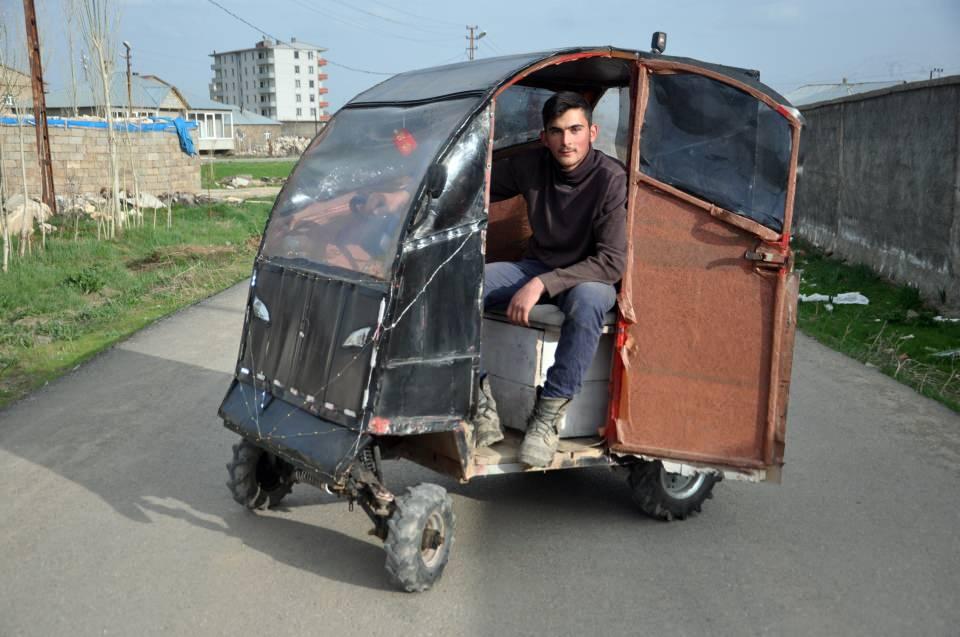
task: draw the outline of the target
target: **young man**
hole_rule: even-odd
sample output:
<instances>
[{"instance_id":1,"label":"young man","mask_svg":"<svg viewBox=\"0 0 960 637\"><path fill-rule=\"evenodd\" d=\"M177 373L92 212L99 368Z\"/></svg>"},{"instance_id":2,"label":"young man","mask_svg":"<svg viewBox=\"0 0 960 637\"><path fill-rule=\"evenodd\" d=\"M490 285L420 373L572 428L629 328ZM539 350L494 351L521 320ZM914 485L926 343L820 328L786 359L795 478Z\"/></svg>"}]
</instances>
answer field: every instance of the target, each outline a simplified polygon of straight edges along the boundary
<instances>
[{"instance_id":1,"label":"young man","mask_svg":"<svg viewBox=\"0 0 960 637\"><path fill-rule=\"evenodd\" d=\"M558 445L558 424L569 404L581 388L583 376L593 358L603 326L603 317L616 303L615 285L622 277L626 259L626 215L627 181L623 165L591 147L598 134L590 105L577 93L561 92L548 99L543 108L542 149L497 161L492 174L491 201L500 201L520 194L525 197L532 234L522 261L489 263L485 270L484 302L487 307L506 305L508 320L519 325L528 325L530 310L545 296L565 313L555 358L528 422L520 457L528 466L548 466ZM487 377L481 378L481 395L474 423L477 446L487 446L504 438Z\"/></svg>"}]
</instances>

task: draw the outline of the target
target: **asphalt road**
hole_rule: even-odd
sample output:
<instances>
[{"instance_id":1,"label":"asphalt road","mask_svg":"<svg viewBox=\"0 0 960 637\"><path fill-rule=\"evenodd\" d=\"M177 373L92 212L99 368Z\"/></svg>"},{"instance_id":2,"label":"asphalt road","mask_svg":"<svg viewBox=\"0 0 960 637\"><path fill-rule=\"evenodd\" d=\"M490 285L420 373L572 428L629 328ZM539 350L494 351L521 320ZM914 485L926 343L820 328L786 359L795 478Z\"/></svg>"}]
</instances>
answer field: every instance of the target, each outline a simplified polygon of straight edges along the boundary
<instances>
[{"instance_id":1,"label":"asphalt road","mask_svg":"<svg viewBox=\"0 0 960 637\"><path fill-rule=\"evenodd\" d=\"M155 325L0 414L0 635L620 635L960 635L960 417L876 372L802 337L798 338L784 480L781 486L723 482L698 518L667 524L642 518L632 506L622 475L604 469L496 477L460 485L408 463L388 464L387 479L395 490L427 479L451 490L457 517L457 543L443 579L427 594L411 595L390 590L383 571L383 552L364 514L310 487L298 486L283 509L254 516L234 504L224 485L233 437L215 417L235 359L245 290L241 285Z\"/></svg>"}]
</instances>

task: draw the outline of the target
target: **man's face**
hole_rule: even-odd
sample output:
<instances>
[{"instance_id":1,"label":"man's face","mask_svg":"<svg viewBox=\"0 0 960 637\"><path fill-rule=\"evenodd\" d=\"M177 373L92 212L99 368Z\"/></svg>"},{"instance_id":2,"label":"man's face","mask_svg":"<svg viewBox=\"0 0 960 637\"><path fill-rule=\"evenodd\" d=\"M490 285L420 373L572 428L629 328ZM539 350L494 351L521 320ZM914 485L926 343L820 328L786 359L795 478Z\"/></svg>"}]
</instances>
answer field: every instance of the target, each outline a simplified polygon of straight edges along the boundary
<instances>
[{"instance_id":1,"label":"man's face","mask_svg":"<svg viewBox=\"0 0 960 637\"><path fill-rule=\"evenodd\" d=\"M579 108L571 108L550 122L547 127L541 134L541 141L550 151L555 159L564 171L571 171L582 163L596 138L598 133L598 126L589 124L585 112Z\"/></svg>"}]
</instances>

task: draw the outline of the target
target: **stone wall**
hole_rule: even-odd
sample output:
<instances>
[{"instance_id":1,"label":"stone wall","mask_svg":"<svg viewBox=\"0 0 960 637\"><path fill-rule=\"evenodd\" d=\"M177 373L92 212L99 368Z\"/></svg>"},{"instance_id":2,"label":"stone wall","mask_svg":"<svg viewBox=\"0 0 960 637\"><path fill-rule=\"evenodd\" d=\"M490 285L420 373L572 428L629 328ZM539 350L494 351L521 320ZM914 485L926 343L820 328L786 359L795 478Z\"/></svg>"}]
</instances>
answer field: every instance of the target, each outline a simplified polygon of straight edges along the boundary
<instances>
[{"instance_id":1,"label":"stone wall","mask_svg":"<svg viewBox=\"0 0 960 637\"><path fill-rule=\"evenodd\" d=\"M130 132L117 131L117 137L120 150L121 188L133 191L131 168L136 170L139 180L140 191L156 195L171 192L200 192L200 164L198 156L190 157L181 151L176 133L171 131ZM49 127L54 186L57 195L97 193L111 185L106 128ZM6 192L10 195L22 193L22 176L17 125L0 124L0 140ZM40 185L36 151L36 132L32 125L24 125L23 129L26 163L28 195L38 199ZM190 131L195 140L196 131Z\"/></svg>"},{"instance_id":2,"label":"stone wall","mask_svg":"<svg viewBox=\"0 0 960 637\"><path fill-rule=\"evenodd\" d=\"M888 278L918 287L925 297L941 306L960 307L960 76L913 83L800 108L808 123L801 136L803 167L796 199L796 231L798 235L850 262L866 264Z\"/></svg>"}]
</instances>

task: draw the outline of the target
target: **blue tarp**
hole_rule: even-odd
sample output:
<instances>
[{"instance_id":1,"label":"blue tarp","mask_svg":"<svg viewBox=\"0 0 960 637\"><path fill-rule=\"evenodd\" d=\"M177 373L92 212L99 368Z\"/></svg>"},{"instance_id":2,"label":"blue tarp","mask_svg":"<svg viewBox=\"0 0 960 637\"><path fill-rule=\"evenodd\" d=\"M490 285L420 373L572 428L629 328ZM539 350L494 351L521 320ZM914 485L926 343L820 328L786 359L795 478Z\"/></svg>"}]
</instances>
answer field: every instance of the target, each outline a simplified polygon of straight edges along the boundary
<instances>
[{"instance_id":1,"label":"blue tarp","mask_svg":"<svg viewBox=\"0 0 960 637\"><path fill-rule=\"evenodd\" d=\"M115 130L134 132L174 132L178 135L182 151L189 155L196 155L197 153L188 131L198 129L198 122L188 121L178 118L153 118L153 123L138 123L134 124L122 122L113 124ZM106 121L67 119L63 118L47 117L47 127L60 128L80 128L107 129ZM0 117L0 125L17 125L18 121L16 117ZM35 120L33 116L23 117L23 124L30 126L35 126Z\"/></svg>"},{"instance_id":2,"label":"blue tarp","mask_svg":"<svg viewBox=\"0 0 960 637\"><path fill-rule=\"evenodd\" d=\"M187 124L192 124L195 129L197 124L194 122L187 122L178 116L172 121L175 127L178 135L180 144L182 151L191 156L196 155L197 153L189 133L190 128Z\"/></svg>"}]
</instances>

